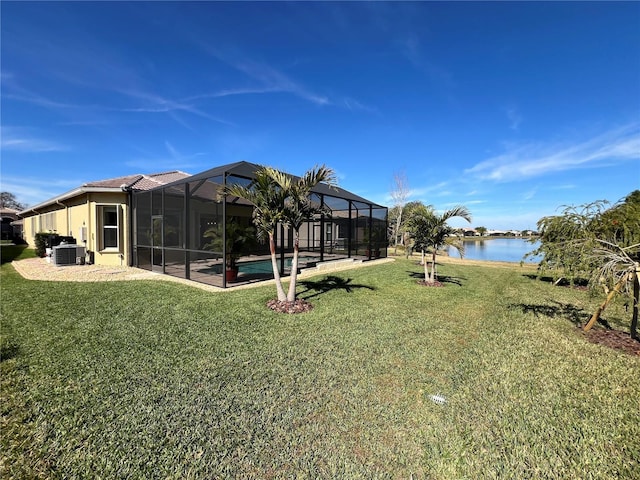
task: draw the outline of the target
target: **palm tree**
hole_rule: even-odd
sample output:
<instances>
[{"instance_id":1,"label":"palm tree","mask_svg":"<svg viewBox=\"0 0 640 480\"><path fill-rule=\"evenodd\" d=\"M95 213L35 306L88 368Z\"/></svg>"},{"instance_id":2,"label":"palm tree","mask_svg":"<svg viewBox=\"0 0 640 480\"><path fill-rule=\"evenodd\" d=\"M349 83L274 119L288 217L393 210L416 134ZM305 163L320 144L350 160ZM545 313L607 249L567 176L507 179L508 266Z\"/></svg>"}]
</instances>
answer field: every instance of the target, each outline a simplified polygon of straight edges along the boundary
<instances>
[{"instance_id":1,"label":"palm tree","mask_svg":"<svg viewBox=\"0 0 640 480\"><path fill-rule=\"evenodd\" d=\"M274 236L277 227L283 220L284 215L283 208L287 194L285 190L279 187L273 178L274 170L265 167L256 171L255 178L248 187L237 184L224 186L220 194L227 196L232 196L245 199L254 205L253 214L253 222L256 227L258 239L268 238L274 277L276 284L278 301L285 301L286 297L282 284L276 258L276 249Z\"/></svg>"},{"instance_id":2,"label":"palm tree","mask_svg":"<svg viewBox=\"0 0 640 480\"><path fill-rule=\"evenodd\" d=\"M640 300L640 265L637 261L640 250L640 243L625 247L603 240L597 240L602 246L594 250L591 255L600 266L594 273L591 280L592 284L597 284L609 280L614 286L609 292L604 302L599 306L583 329L587 332L599 318L602 312L614 297L618 293L626 287L627 293L632 299L632 318L630 332L631 338L638 338L637 330L638 322L638 311Z\"/></svg>"},{"instance_id":3,"label":"palm tree","mask_svg":"<svg viewBox=\"0 0 640 480\"><path fill-rule=\"evenodd\" d=\"M296 289L298 264L299 246L299 232L302 225L307 221L317 215L323 213L327 213L328 209L320 204L312 200L311 192L314 187L320 183L325 183L332 187L336 185L336 179L335 172L331 169L325 166L316 166L307 172L300 178L296 181L292 181L288 176L289 182L285 183L288 187L289 195L285 202L284 223L292 227L294 235L294 247L289 288L286 300L290 302L294 301L296 297ZM278 171L280 177L285 175Z\"/></svg>"},{"instance_id":4,"label":"palm tree","mask_svg":"<svg viewBox=\"0 0 640 480\"><path fill-rule=\"evenodd\" d=\"M278 302L295 301L297 276L299 245L299 231L303 223L315 215L324 211L323 207L311 200L311 190L318 184L322 182L327 183L331 186L335 185L335 174L333 170L324 166L320 166L312 169L296 180L292 177L276 169L269 167L262 167L255 172L255 179L247 186L237 185L228 185L223 190L223 194L243 198L254 205L253 219L259 238L268 237L273 271L276 284ZM276 229L279 224L292 227L294 234L294 254L292 262L290 283L288 293L285 294L277 264L275 242L274 237Z\"/></svg>"},{"instance_id":5,"label":"palm tree","mask_svg":"<svg viewBox=\"0 0 640 480\"><path fill-rule=\"evenodd\" d=\"M208 229L204 233L204 237L212 239L202 247L206 250L219 251L224 251L226 255L225 261L227 281L235 281L238 273L237 261L241 255L250 249L255 242L256 232L256 228L252 225L245 225L236 217L229 217L225 223L226 232L222 230L222 225L216 225Z\"/></svg>"},{"instance_id":6,"label":"palm tree","mask_svg":"<svg viewBox=\"0 0 640 480\"><path fill-rule=\"evenodd\" d=\"M407 204L407 220L405 228L405 232L413 241L412 249L419 249L421 252L421 258L420 265L425 265L425 253L427 246L428 229L427 224L427 219L431 218L435 213L434 209L432 205L425 205L421 202L411 202L411 204Z\"/></svg>"},{"instance_id":7,"label":"palm tree","mask_svg":"<svg viewBox=\"0 0 640 480\"><path fill-rule=\"evenodd\" d=\"M460 253L461 257L464 255L464 245L461 240L452 236L454 229L446 223L453 217L460 217L471 223L471 215L467 208L463 206L458 206L454 208L446 211L440 215L429 209L420 210L411 220L411 232L417 247L421 248L423 252L429 249L432 249L432 265L431 272L429 272L427 262L424 262L425 282L433 284L436 280L436 258L437 250L445 246L452 246Z\"/></svg>"}]
</instances>

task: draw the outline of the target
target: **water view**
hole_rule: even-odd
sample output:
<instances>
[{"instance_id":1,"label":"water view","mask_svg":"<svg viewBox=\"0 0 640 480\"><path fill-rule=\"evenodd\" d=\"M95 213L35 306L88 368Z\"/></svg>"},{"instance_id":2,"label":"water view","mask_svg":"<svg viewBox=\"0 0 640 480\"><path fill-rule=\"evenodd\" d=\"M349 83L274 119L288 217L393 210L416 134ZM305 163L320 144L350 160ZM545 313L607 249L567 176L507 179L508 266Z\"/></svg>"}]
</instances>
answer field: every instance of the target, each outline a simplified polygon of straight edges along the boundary
<instances>
[{"instance_id":1,"label":"water view","mask_svg":"<svg viewBox=\"0 0 640 480\"><path fill-rule=\"evenodd\" d=\"M516 262L520 262L525 254L534 250L539 246L539 242L531 243L528 239L518 238L501 238L477 239L464 239L465 253L464 258L476 260ZM456 258L460 257L459 253L454 248L449 248L449 255ZM526 260L529 262L536 262L540 259L532 258Z\"/></svg>"}]
</instances>

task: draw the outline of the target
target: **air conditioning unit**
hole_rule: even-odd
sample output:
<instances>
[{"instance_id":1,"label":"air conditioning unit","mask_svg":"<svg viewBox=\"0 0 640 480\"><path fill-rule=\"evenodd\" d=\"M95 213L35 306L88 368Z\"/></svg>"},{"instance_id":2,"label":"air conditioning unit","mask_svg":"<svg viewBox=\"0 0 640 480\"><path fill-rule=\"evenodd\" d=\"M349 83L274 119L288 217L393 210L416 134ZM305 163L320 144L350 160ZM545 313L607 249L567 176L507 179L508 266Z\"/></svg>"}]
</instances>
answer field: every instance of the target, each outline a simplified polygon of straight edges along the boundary
<instances>
[{"instance_id":1,"label":"air conditioning unit","mask_svg":"<svg viewBox=\"0 0 640 480\"><path fill-rule=\"evenodd\" d=\"M61 244L53 248L52 255L52 263L58 266L65 265L76 265L78 258L85 258L85 247L74 244Z\"/></svg>"}]
</instances>

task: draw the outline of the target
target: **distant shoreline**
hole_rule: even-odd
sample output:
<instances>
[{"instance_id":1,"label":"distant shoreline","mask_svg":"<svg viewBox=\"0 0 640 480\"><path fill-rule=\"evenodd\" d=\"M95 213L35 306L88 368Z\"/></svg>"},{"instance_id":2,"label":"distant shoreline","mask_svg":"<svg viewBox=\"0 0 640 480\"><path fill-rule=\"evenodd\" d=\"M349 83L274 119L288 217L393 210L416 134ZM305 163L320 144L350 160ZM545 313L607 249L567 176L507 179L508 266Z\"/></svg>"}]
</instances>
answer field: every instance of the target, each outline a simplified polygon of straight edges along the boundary
<instances>
[{"instance_id":1,"label":"distant shoreline","mask_svg":"<svg viewBox=\"0 0 640 480\"><path fill-rule=\"evenodd\" d=\"M510 239L531 240L538 240L541 236L520 236L506 235L484 236L460 236L458 235L455 237L463 240L476 241L480 241L498 239Z\"/></svg>"},{"instance_id":2,"label":"distant shoreline","mask_svg":"<svg viewBox=\"0 0 640 480\"><path fill-rule=\"evenodd\" d=\"M539 264L535 262L524 262L518 261L512 262L501 260L482 260L452 257L446 254L446 252L438 252L436 259L436 262L481 266L498 267L507 267L511 268L516 267L520 267L528 269L537 269ZM410 258L420 261L421 257L420 253L413 252ZM405 258L404 254L393 255L392 253L388 253L388 258ZM427 262L431 263L431 253L425 256Z\"/></svg>"}]
</instances>

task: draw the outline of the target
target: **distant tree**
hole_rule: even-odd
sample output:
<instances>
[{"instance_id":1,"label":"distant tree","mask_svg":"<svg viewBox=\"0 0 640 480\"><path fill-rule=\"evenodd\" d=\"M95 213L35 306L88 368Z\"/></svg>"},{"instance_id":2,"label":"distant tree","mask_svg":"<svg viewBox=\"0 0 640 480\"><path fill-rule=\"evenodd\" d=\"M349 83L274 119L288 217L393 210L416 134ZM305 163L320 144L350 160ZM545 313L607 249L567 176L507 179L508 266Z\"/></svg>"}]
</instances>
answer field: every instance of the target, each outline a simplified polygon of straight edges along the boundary
<instances>
[{"instance_id":1,"label":"distant tree","mask_svg":"<svg viewBox=\"0 0 640 480\"><path fill-rule=\"evenodd\" d=\"M408 181L405 173L394 173L394 186L390 193L393 206L393 224L392 231L394 247L394 253L397 253L397 248L398 244L403 242L402 228L404 208L410 192Z\"/></svg>"},{"instance_id":2,"label":"distant tree","mask_svg":"<svg viewBox=\"0 0 640 480\"><path fill-rule=\"evenodd\" d=\"M397 229L397 223L396 223L401 212L401 209L396 206L393 206L388 209L388 245L395 245L396 241L396 237L401 234ZM404 212L402 212L402 213L404 217Z\"/></svg>"},{"instance_id":3,"label":"distant tree","mask_svg":"<svg viewBox=\"0 0 640 480\"><path fill-rule=\"evenodd\" d=\"M480 226L475 228L475 230L482 236L484 236L486 234L487 230L487 228L483 226Z\"/></svg>"},{"instance_id":4,"label":"distant tree","mask_svg":"<svg viewBox=\"0 0 640 480\"><path fill-rule=\"evenodd\" d=\"M405 217L407 221L414 215L423 213L425 210L432 211L434 210L433 206L429 205L425 205L423 202L418 200L419 201L414 201L408 202L405 206L404 210L405 214Z\"/></svg>"},{"instance_id":5,"label":"distant tree","mask_svg":"<svg viewBox=\"0 0 640 480\"><path fill-rule=\"evenodd\" d=\"M23 210L25 207L25 205L18 201L14 194L9 192L0 192L0 208L11 208L17 210Z\"/></svg>"},{"instance_id":6,"label":"distant tree","mask_svg":"<svg viewBox=\"0 0 640 480\"><path fill-rule=\"evenodd\" d=\"M445 246L451 246L460 252L461 258L464 254L464 245L460 239L451 236L454 230L447 222L452 218L459 217L471 222L471 215L467 208L463 206L458 206L439 215L433 211L424 211L413 216L411 222L411 233L417 247L424 251L431 250L432 254L432 264L431 271L429 271L427 262L424 262L425 282L432 284L436 282L436 259L437 251Z\"/></svg>"}]
</instances>

